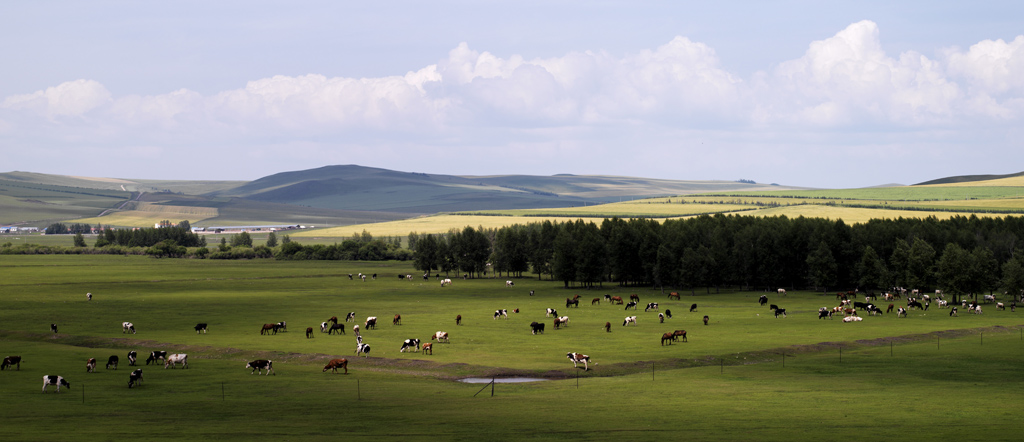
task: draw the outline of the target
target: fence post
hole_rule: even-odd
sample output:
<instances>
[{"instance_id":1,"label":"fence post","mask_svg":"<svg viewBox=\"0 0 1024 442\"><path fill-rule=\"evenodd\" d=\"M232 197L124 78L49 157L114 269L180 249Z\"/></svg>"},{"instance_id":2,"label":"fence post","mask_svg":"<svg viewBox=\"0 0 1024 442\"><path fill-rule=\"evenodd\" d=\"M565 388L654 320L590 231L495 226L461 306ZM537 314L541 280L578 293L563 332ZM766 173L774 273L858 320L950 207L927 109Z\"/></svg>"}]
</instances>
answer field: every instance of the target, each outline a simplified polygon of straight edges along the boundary
<instances>
[{"instance_id":1,"label":"fence post","mask_svg":"<svg viewBox=\"0 0 1024 442\"><path fill-rule=\"evenodd\" d=\"M494 395L495 384L495 380L493 376L492 375L491 390L491 397L495 396Z\"/></svg>"},{"instance_id":2,"label":"fence post","mask_svg":"<svg viewBox=\"0 0 1024 442\"><path fill-rule=\"evenodd\" d=\"M222 380L222 401L226 400L225 399L225 388L224 384L225 384Z\"/></svg>"},{"instance_id":3,"label":"fence post","mask_svg":"<svg viewBox=\"0 0 1024 442\"><path fill-rule=\"evenodd\" d=\"M360 386L359 379L357 379L357 400L361 400L361 391Z\"/></svg>"}]
</instances>

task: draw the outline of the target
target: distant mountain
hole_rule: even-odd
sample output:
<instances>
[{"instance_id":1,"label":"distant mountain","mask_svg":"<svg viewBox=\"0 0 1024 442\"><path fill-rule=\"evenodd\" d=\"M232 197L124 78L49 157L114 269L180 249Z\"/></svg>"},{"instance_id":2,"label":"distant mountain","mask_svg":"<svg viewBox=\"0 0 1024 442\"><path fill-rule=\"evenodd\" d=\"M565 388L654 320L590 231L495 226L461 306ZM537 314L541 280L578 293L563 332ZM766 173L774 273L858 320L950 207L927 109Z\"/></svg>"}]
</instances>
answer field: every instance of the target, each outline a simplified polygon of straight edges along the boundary
<instances>
[{"instance_id":1,"label":"distant mountain","mask_svg":"<svg viewBox=\"0 0 1024 442\"><path fill-rule=\"evenodd\" d=\"M1024 172L1018 172L1020 173L1001 175L969 175L949 177L937 179L916 184L917 185L946 184L952 184L979 181L986 181L1006 178L1010 178L1024 176Z\"/></svg>"},{"instance_id":2,"label":"distant mountain","mask_svg":"<svg viewBox=\"0 0 1024 442\"><path fill-rule=\"evenodd\" d=\"M264 177L234 188L217 190L207 195L213 197L234 197L260 201L293 204L319 208L381 211L407 213L430 213L477 210L566 207L575 205L611 202L625 199L722 191L779 190L792 188L773 185L727 181L687 181L608 176L583 176L562 174L553 176L506 175L492 176L459 176L404 172L353 165L336 165L301 171L285 172Z\"/></svg>"}]
</instances>

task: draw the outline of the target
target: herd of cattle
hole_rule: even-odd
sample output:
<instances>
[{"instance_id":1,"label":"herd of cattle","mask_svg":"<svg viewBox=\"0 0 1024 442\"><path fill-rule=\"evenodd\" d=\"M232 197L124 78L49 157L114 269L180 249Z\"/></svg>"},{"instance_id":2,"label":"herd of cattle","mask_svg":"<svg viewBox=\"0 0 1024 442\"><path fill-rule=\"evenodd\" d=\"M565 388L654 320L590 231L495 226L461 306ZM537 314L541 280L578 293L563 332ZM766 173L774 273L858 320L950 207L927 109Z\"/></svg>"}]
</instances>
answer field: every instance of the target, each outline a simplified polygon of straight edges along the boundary
<instances>
[{"instance_id":1,"label":"herd of cattle","mask_svg":"<svg viewBox=\"0 0 1024 442\"><path fill-rule=\"evenodd\" d=\"M832 319L833 315L839 313L843 315L843 322L863 322L859 311L871 316L885 314L876 303L878 297L873 294L864 295L864 301L855 300L861 295L857 292L843 292L836 295L839 306L818 308L818 319ZM906 317L909 310L927 310L934 298L939 308L950 307L949 316L958 316L958 308L944 301L942 291L936 290L934 296L913 291L895 289L882 295L887 302L906 297L906 307L900 306L896 309L897 318ZM165 351L153 350L145 361L146 365L164 363L164 369L181 367L188 370L188 354L169 354ZM342 324L335 315L320 324L320 333L335 334L346 334L346 322L355 322L355 312L348 312ZM402 343L398 352L419 352L433 355L433 343L422 343L419 338L407 338ZM275 374L272 360L259 359L246 363L245 368L250 369L252 374ZM356 356L368 357L371 345L364 343L359 324L353 324L352 329L356 339ZM62 387L70 389L70 382L61 376L48 375L43 377L43 393L50 386L55 386L58 393ZM662 333L661 346L680 341L688 342L686 329ZM546 308L545 317L553 318L553 328L557 330L570 324L569 316L560 316L555 308ZM269 335L287 331L287 322L262 324L260 335ZM672 318L671 309L660 312L658 303L652 301L646 305L645 312L656 312L660 323ZM590 355L568 352L567 357L576 368L582 362L585 371L589 370ZM787 317L786 309L769 303L767 295L761 295L758 300L760 306L768 305L776 318ZM348 374L348 359L338 358L329 361L322 371L343 369ZM12 367L20 370L21 356L6 356L0 366L0 371ZM137 368L129 374L128 389L138 385L143 381L142 368ZM962 300L960 307L972 313L982 314L982 306L975 301ZM438 343L450 343L449 333L437 330L429 339ZM623 297L605 294L603 300L610 305L624 305ZM110 355L104 368L117 370L120 359L117 355ZM533 335L545 333L545 323L533 321L530 326ZM370 315L363 324L363 330L375 330L378 318ZM639 295L633 294L623 310L636 309L640 302ZM566 299L565 308L579 308L580 294ZM137 330L132 322L124 321L122 325L122 333L136 334ZM624 317L622 326L637 325L638 317L634 315ZM89 358L86 363L86 371L90 373L96 371L97 359ZM508 309L497 309L492 319L508 319ZM133 350L127 353L128 366L136 366L137 352ZM197 334L208 332L208 323L197 323L194 328ZM680 295L675 291L668 294L668 300L680 300ZM306 339L314 338L313 327L306 327ZM402 315L395 314L392 325L401 325ZM445 287L452 285L451 279L443 279L440 286ZM984 302L995 302L993 295L984 295ZM602 298L593 298L591 306L601 304ZM602 328L611 333L611 322L606 322ZM885 313L892 313L896 304L890 303ZM462 325L462 315L456 315L456 326ZM1004 310L1006 305L998 301L995 309ZM50 324L51 333L57 334L57 324ZM688 311L696 313L698 305L693 303ZM1016 303L1016 299L1010 303L1010 311L1015 311ZM705 326L709 324L710 317L706 315L702 319ZM412 280L411 275L399 275L400 279ZM786 296L786 290L779 288L777 294ZM506 288L514 286L513 281L505 281ZM359 273L360 280L365 281L368 276ZM92 293L87 293L87 300L92 300ZM519 313L519 309L512 309L513 313Z\"/></svg>"}]
</instances>

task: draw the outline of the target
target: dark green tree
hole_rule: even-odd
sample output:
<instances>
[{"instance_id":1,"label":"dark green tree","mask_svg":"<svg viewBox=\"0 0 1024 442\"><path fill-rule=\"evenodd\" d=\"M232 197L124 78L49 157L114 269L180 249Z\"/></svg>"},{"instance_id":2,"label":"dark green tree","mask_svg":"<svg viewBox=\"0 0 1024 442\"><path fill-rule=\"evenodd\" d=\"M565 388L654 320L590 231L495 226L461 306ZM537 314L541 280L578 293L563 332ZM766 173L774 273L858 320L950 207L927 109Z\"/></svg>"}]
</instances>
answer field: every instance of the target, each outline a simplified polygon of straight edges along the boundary
<instances>
[{"instance_id":1,"label":"dark green tree","mask_svg":"<svg viewBox=\"0 0 1024 442\"><path fill-rule=\"evenodd\" d=\"M266 243L267 248L268 247L276 247L278 244L278 240L275 232L271 231L268 235Z\"/></svg>"},{"instance_id":2,"label":"dark green tree","mask_svg":"<svg viewBox=\"0 0 1024 442\"><path fill-rule=\"evenodd\" d=\"M810 273L809 278L814 286L820 288L827 293L827 288L836 284L837 280L838 266L828 245L825 241L820 241L818 246L807 258L807 262Z\"/></svg>"},{"instance_id":3,"label":"dark green tree","mask_svg":"<svg viewBox=\"0 0 1024 442\"><path fill-rule=\"evenodd\" d=\"M86 244L84 236L80 232L75 234L74 239L74 246L77 247L86 247Z\"/></svg>"}]
</instances>

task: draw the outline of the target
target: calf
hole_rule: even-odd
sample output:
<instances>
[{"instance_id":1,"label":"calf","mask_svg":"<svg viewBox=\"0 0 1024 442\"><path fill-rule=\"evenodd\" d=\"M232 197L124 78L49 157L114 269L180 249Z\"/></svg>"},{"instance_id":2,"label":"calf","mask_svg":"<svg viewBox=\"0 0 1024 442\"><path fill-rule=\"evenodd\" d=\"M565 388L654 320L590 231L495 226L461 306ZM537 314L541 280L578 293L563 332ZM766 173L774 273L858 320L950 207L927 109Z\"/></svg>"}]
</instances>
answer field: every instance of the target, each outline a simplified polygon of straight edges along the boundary
<instances>
[{"instance_id":1,"label":"calf","mask_svg":"<svg viewBox=\"0 0 1024 442\"><path fill-rule=\"evenodd\" d=\"M693 303L695 304L692 304L689 311L691 312L695 312L697 309L697 304Z\"/></svg>"},{"instance_id":2,"label":"calf","mask_svg":"<svg viewBox=\"0 0 1024 442\"><path fill-rule=\"evenodd\" d=\"M137 357L137 352L133 350L129 352L127 356L129 362L129 366L134 366L136 365Z\"/></svg>"},{"instance_id":3,"label":"calf","mask_svg":"<svg viewBox=\"0 0 1024 442\"><path fill-rule=\"evenodd\" d=\"M635 327L637 318L636 316L628 316L630 317L625 317L623 324L623 326L625 326L630 323L634 324Z\"/></svg>"},{"instance_id":4,"label":"calf","mask_svg":"<svg viewBox=\"0 0 1024 442\"><path fill-rule=\"evenodd\" d=\"M169 367L174 368L180 363L184 369L188 368L187 358L187 354L172 354L168 355L165 361L165 370Z\"/></svg>"},{"instance_id":5,"label":"calf","mask_svg":"<svg viewBox=\"0 0 1024 442\"><path fill-rule=\"evenodd\" d=\"M314 329L311 327L307 327L306 332L306 337L307 339L315 337L314 336Z\"/></svg>"},{"instance_id":6,"label":"calf","mask_svg":"<svg viewBox=\"0 0 1024 442\"><path fill-rule=\"evenodd\" d=\"M544 323L532 322L530 325L532 330L532 334L536 335L538 332L542 334L544 333L545 325Z\"/></svg>"},{"instance_id":7,"label":"calf","mask_svg":"<svg viewBox=\"0 0 1024 442\"><path fill-rule=\"evenodd\" d=\"M334 334L335 330L336 331L340 334L346 334L345 328L345 324L332 324L328 330L328 335Z\"/></svg>"},{"instance_id":8,"label":"calf","mask_svg":"<svg viewBox=\"0 0 1024 442\"><path fill-rule=\"evenodd\" d=\"M322 372L325 372L330 369L333 373L337 373L338 368L343 368L345 374L347 374L347 365L348 361L344 357L339 359L333 359L329 361L327 365L323 368Z\"/></svg>"},{"instance_id":9,"label":"calf","mask_svg":"<svg viewBox=\"0 0 1024 442\"><path fill-rule=\"evenodd\" d=\"M569 352L566 357L571 360L574 364L574 368L578 368L577 363L584 363L586 372L588 369L588 363L590 358L588 355L577 353Z\"/></svg>"},{"instance_id":10,"label":"calf","mask_svg":"<svg viewBox=\"0 0 1024 442\"><path fill-rule=\"evenodd\" d=\"M70 383L60 376L55 376L51 375L45 376L44 374L43 379L43 383L42 392L46 393L45 392L48 386L55 384L58 394L62 385L70 390Z\"/></svg>"},{"instance_id":11,"label":"calf","mask_svg":"<svg viewBox=\"0 0 1024 442\"><path fill-rule=\"evenodd\" d=\"M652 310L658 310L658 303L655 303L651 302L653 303L648 303L648 304L645 309L645 312Z\"/></svg>"},{"instance_id":12,"label":"calf","mask_svg":"<svg viewBox=\"0 0 1024 442\"><path fill-rule=\"evenodd\" d=\"M95 358L88 358L86 366L87 372L92 372L95 370L97 362Z\"/></svg>"},{"instance_id":13,"label":"calf","mask_svg":"<svg viewBox=\"0 0 1024 442\"><path fill-rule=\"evenodd\" d=\"M375 329L376 321L377 321L377 317L373 316L367 318L364 324L364 328L369 329Z\"/></svg>"},{"instance_id":14,"label":"calf","mask_svg":"<svg viewBox=\"0 0 1024 442\"><path fill-rule=\"evenodd\" d=\"M0 370L4 370L9 367L14 366L20 371L21 356L6 356L0 364Z\"/></svg>"},{"instance_id":15,"label":"calf","mask_svg":"<svg viewBox=\"0 0 1024 442\"><path fill-rule=\"evenodd\" d=\"M362 343L358 343L357 346L356 356L362 354L366 357L368 357L368 353L370 352L370 346L367 344Z\"/></svg>"},{"instance_id":16,"label":"calf","mask_svg":"<svg viewBox=\"0 0 1024 442\"><path fill-rule=\"evenodd\" d=\"M161 360L166 361L167 353L166 351L152 351L150 355L146 361L146 365L149 365L152 361L152 363L156 363Z\"/></svg>"},{"instance_id":17,"label":"calf","mask_svg":"<svg viewBox=\"0 0 1024 442\"><path fill-rule=\"evenodd\" d=\"M140 384L143 380L142 368L132 371L129 376L128 388L133 388L136 384Z\"/></svg>"},{"instance_id":18,"label":"calf","mask_svg":"<svg viewBox=\"0 0 1024 442\"><path fill-rule=\"evenodd\" d=\"M418 351L420 347L420 340L416 338L406 339L403 343L400 349L400 352L403 352L407 349L413 349Z\"/></svg>"},{"instance_id":19,"label":"calf","mask_svg":"<svg viewBox=\"0 0 1024 442\"><path fill-rule=\"evenodd\" d=\"M432 341L435 340L440 343L441 342L450 343L448 333L443 331L437 331L431 338Z\"/></svg>"},{"instance_id":20,"label":"calf","mask_svg":"<svg viewBox=\"0 0 1024 442\"><path fill-rule=\"evenodd\" d=\"M423 344L422 345L422 353L425 354L431 354L432 356L432 343L425 343Z\"/></svg>"},{"instance_id":21,"label":"calf","mask_svg":"<svg viewBox=\"0 0 1024 442\"><path fill-rule=\"evenodd\" d=\"M263 370L266 370L266 376L274 372L272 365L272 360L266 360L260 359L248 363L245 367L251 369L251 374L262 374ZM276 375L276 371L274 374Z\"/></svg>"},{"instance_id":22,"label":"calf","mask_svg":"<svg viewBox=\"0 0 1024 442\"><path fill-rule=\"evenodd\" d=\"M111 355L110 357L109 355L108 361L106 364L105 369L110 369L112 365L115 370L116 370L119 362L119 358L115 355Z\"/></svg>"},{"instance_id":23,"label":"calf","mask_svg":"<svg viewBox=\"0 0 1024 442\"><path fill-rule=\"evenodd\" d=\"M198 335L201 332L205 334L207 331L207 323L197 323L194 328Z\"/></svg>"},{"instance_id":24,"label":"calf","mask_svg":"<svg viewBox=\"0 0 1024 442\"><path fill-rule=\"evenodd\" d=\"M134 325L130 322L123 322L122 325L122 329L123 327L122 333L130 333L135 334L136 332Z\"/></svg>"}]
</instances>

